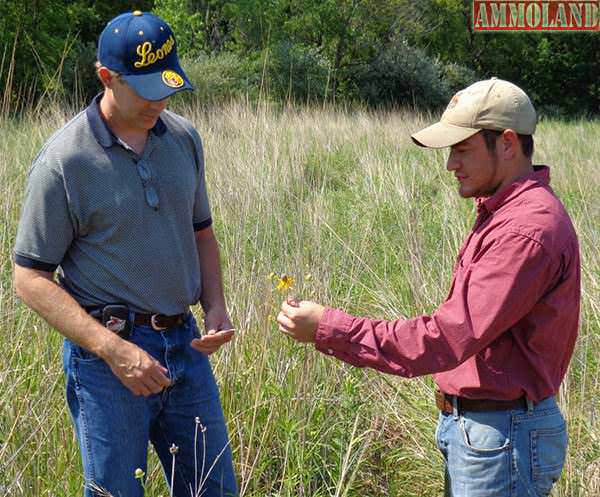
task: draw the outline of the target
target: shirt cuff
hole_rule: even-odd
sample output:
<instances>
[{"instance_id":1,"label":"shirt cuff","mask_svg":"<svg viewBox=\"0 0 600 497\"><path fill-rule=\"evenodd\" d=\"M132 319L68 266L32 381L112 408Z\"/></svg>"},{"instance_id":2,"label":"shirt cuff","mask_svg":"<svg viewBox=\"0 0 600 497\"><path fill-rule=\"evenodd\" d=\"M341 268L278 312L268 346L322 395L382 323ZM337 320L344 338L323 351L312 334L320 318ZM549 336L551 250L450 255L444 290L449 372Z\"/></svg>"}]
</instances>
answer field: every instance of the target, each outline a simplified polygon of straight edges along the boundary
<instances>
[{"instance_id":1,"label":"shirt cuff","mask_svg":"<svg viewBox=\"0 0 600 497\"><path fill-rule=\"evenodd\" d=\"M25 256L15 253L14 256L14 262L18 265L26 268L48 272L54 272L58 266L57 264L53 264L44 262Z\"/></svg>"},{"instance_id":2,"label":"shirt cuff","mask_svg":"<svg viewBox=\"0 0 600 497\"><path fill-rule=\"evenodd\" d=\"M212 225L212 219L210 216L209 218L203 221L198 223L194 223L193 226L194 232L200 231L207 228Z\"/></svg>"},{"instance_id":3,"label":"shirt cuff","mask_svg":"<svg viewBox=\"0 0 600 497\"><path fill-rule=\"evenodd\" d=\"M317 350L325 354L336 357L341 360L358 366L355 354L350 353L353 344L350 343L350 330L354 317L339 309L326 308L317 328L315 336L315 346Z\"/></svg>"}]
</instances>

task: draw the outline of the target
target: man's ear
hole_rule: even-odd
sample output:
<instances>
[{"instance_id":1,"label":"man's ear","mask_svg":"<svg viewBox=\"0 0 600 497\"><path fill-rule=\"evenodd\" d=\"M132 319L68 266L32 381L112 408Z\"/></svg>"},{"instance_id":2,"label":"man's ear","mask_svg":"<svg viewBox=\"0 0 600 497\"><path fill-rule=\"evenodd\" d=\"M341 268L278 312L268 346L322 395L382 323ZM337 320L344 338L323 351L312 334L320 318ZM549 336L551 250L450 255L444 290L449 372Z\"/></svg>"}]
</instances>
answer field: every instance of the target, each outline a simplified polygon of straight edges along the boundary
<instances>
[{"instance_id":1,"label":"man's ear","mask_svg":"<svg viewBox=\"0 0 600 497\"><path fill-rule=\"evenodd\" d=\"M514 130L510 129L505 129L500 138L499 149L501 156L504 160L512 160L517 156L520 149L520 144L519 140L518 135Z\"/></svg>"},{"instance_id":2,"label":"man's ear","mask_svg":"<svg viewBox=\"0 0 600 497\"><path fill-rule=\"evenodd\" d=\"M104 86L108 88L112 88L113 84L114 84L115 76L112 75L110 70L103 66L97 69L97 73L98 77Z\"/></svg>"}]
</instances>

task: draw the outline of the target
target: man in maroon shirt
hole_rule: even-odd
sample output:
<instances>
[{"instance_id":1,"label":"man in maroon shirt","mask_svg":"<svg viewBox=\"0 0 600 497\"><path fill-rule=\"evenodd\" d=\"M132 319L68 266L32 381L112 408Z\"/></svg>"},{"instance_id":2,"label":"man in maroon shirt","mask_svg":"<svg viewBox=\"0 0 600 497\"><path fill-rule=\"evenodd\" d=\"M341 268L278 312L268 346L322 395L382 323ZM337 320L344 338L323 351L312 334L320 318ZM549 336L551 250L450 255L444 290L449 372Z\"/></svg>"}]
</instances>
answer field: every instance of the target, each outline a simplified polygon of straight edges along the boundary
<instances>
[{"instance_id":1,"label":"man in maroon shirt","mask_svg":"<svg viewBox=\"0 0 600 497\"><path fill-rule=\"evenodd\" d=\"M549 167L532 165L533 135L536 125L536 113L527 95L514 84L494 78L474 84L454 96L439 122L411 136L417 145L433 148L451 147L446 167L457 178L459 195L477 200L477 219L458 256L448 297L433 313L406 320L387 321L358 317L313 302L289 299L283 303L277 319L281 331L301 342L314 342L318 350L349 363L407 377L433 374L439 391L435 398L440 411L436 442L446 461L446 494L455 497L511 497L547 495L562 472L567 446L566 425L555 399L571 358L577 334L580 299L580 264L578 243L570 218L549 185Z\"/></svg>"}]
</instances>

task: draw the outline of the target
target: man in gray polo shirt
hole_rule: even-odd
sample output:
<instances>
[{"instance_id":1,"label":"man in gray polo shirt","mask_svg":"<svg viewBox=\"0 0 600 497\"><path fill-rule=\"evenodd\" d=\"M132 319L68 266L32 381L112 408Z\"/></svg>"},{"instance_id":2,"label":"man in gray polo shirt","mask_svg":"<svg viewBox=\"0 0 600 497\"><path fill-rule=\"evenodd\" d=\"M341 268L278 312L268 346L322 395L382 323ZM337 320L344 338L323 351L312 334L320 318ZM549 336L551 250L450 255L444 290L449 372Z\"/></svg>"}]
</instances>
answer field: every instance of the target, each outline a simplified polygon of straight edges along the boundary
<instances>
[{"instance_id":1,"label":"man in gray polo shirt","mask_svg":"<svg viewBox=\"0 0 600 497\"><path fill-rule=\"evenodd\" d=\"M182 497L198 492L205 496L237 494L230 449L217 388L207 356L232 339L233 333L222 290L218 246L211 227L211 216L205 185L202 143L191 123L166 109L170 94L192 88L178 61L175 38L169 26L157 16L137 11L118 16L107 24L99 39L97 73L105 89L86 109L57 132L35 158L28 181L15 248L15 288L22 300L65 336L64 365L67 381L67 399L80 444L88 497L107 491L116 496L136 497L144 494L139 469L146 471L147 444L151 441L171 482L172 463L175 459L173 494ZM189 306L201 302L207 334L200 336Z\"/></svg>"}]
</instances>

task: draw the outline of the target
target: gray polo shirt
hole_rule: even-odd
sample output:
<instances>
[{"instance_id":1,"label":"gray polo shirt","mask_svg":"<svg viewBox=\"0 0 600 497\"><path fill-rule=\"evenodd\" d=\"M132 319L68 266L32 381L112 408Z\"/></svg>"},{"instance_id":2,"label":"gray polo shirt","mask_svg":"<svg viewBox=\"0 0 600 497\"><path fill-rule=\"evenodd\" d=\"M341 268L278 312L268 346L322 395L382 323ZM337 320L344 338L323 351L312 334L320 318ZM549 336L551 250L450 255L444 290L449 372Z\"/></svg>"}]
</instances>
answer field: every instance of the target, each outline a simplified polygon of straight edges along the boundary
<instances>
[{"instance_id":1,"label":"gray polo shirt","mask_svg":"<svg viewBox=\"0 0 600 497\"><path fill-rule=\"evenodd\" d=\"M183 312L201 297L201 278L194 232L212 225L205 183L202 142L191 123L167 110L150 133L141 158L111 133L99 113L100 94L90 105L51 137L35 159L29 175L15 246L15 262L22 266L53 272L58 266L60 283L83 307L111 303L127 303L135 312L153 312L171 315ZM157 193L158 205L152 205L152 193Z\"/></svg>"}]
</instances>

